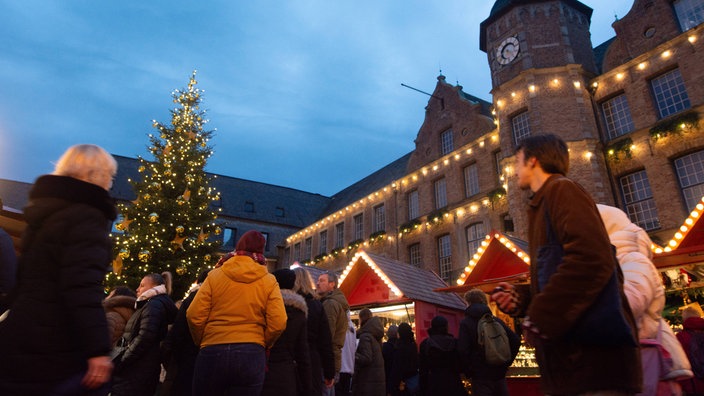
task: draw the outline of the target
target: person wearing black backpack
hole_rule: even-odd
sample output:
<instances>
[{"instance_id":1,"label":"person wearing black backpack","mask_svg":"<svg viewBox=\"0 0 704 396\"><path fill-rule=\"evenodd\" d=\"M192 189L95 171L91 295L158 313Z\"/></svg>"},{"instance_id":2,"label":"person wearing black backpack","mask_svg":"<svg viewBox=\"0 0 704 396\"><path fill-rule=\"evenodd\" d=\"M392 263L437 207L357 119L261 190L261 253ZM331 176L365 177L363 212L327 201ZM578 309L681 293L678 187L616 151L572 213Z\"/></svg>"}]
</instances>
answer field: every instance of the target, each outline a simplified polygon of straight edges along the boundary
<instances>
[{"instance_id":1,"label":"person wearing black backpack","mask_svg":"<svg viewBox=\"0 0 704 396\"><path fill-rule=\"evenodd\" d=\"M473 396L509 396L505 377L508 369L518 352L520 345L520 340L517 334L513 331L502 321L493 315L488 305L487 295L481 290L475 288L467 292L464 297L469 305L465 312L465 317L460 324L459 331L458 349L460 354L462 369L466 377L471 379ZM487 361L487 354L484 349L491 346L487 344L480 346L480 322L489 319L496 321L504 329L509 346L510 354L503 363L491 364Z\"/></svg>"}]
</instances>

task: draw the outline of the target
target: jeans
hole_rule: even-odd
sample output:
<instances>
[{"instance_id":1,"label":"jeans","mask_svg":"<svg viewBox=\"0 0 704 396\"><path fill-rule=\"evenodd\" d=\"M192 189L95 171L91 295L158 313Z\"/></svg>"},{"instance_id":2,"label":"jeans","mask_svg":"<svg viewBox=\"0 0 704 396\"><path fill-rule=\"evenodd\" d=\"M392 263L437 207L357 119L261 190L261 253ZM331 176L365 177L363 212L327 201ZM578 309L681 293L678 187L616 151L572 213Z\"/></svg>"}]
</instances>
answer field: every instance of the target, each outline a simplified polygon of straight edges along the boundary
<instances>
[{"instance_id":1,"label":"jeans","mask_svg":"<svg viewBox=\"0 0 704 396\"><path fill-rule=\"evenodd\" d=\"M238 343L234 344L223 344L204 347L199 352L196 360L193 383L193 395L216 395L259 396L263 387L266 362L265 349L261 345L250 343Z\"/></svg>"}]
</instances>

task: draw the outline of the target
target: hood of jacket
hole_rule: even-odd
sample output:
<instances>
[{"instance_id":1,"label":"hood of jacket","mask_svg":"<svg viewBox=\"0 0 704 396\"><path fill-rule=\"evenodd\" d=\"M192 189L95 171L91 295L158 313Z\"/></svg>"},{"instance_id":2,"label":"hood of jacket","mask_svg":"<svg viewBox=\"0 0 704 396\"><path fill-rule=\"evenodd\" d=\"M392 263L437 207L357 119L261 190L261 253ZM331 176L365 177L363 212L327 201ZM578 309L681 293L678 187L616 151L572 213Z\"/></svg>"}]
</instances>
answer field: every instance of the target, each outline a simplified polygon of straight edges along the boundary
<instances>
[{"instance_id":1,"label":"hood of jacket","mask_svg":"<svg viewBox=\"0 0 704 396\"><path fill-rule=\"evenodd\" d=\"M346 298L342 292L337 288L332 291L326 295L321 298L321 301L328 300L326 299L331 299L337 301L342 307L344 311L348 311L349 309L349 305Z\"/></svg>"},{"instance_id":2,"label":"hood of jacket","mask_svg":"<svg viewBox=\"0 0 704 396\"><path fill-rule=\"evenodd\" d=\"M363 324L358 332L358 337L365 333L369 333L375 339L380 342L383 337L384 333L384 329L382 323L378 317L372 317Z\"/></svg>"},{"instance_id":3,"label":"hood of jacket","mask_svg":"<svg viewBox=\"0 0 704 396\"><path fill-rule=\"evenodd\" d=\"M627 215L627 214L618 208L601 204L597 204L598 210L608 234L611 243L616 247L616 252L620 262L623 260L623 256L629 253L638 252L647 258L652 260L652 253L651 248L652 242L647 233L640 227L632 222Z\"/></svg>"},{"instance_id":4,"label":"hood of jacket","mask_svg":"<svg viewBox=\"0 0 704 396\"><path fill-rule=\"evenodd\" d=\"M72 204L82 204L91 206L102 212L108 220L116 220L117 212L114 202L107 191L96 185L67 176L45 175L37 179L29 194L30 202L24 209L25 218L30 225L39 226L48 216L65 207Z\"/></svg>"},{"instance_id":5,"label":"hood of jacket","mask_svg":"<svg viewBox=\"0 0 704 396\"><path fill-rule=\"evenodd\" d=\"M477 320L486 314L492 312L487 305L479 303L474 303L469 306L465 311L465 316L470 317Z\"/></svg>"},{"instance_id":6,"label":"hood of jacket","mask_svg":"<svg viewBox=\"0 0 704 396\"><path fill-rule=\"evenodd\" d=\"M433 347L444 352L451 352L457 349L457 341L452 335L445 333L441 334L436 334L430 335L427 339L429 344Z\"/></svg>"},{"instance_id":7,"label":"hood of jacket","mask_svg":"<svg viewBox=\"0 0 704 396\"><path fill-rule=\"evenodd\" d=\"M103 305L106 310L114 310L120 308L126 308L132 310L134 310L136 298L134 297L122 295L119 295L108 298L103 301Z\"/></svg>"},{"instance_id":8,"label":"hood of jacket","mask_svg":"<svg viewBox=\"0 0 704 396\"><path fill-rule=\"evenodd\" d=\"M266 267L261 265L248 256L236 255L227 260L220 268L228 278L236 282L249 284L256 281L268 274L268 271Z\"/></svg>"},{"instance_id":9,"label":"hood of jacket","mask_svg":"<svg viewBox=\"0 0 704 396\"><path fill-rule=\"evenodd\" d=\"M287 310L292 309L296 309L302 311L308 317L308 309L307 304L304 298L300 295L288 289L280 289L285 306Z\"/></svg>"},{"instance_id":10,"label":"hood of jacket","mask_svg":"<svg viewBox=\"0 0 704 396\"><path fill-rule=\"evenodd\" d=\"M168 319L168 323L172 323L175 319L178 309L172 299L168 295L164 294L158 294L148 299L140 301L136 301L135 305L137 309L143 308L147 303L151 303L150 307L157 305L161 306L158 309L162 307L166 313Z\"/></svg>"}]
</instances>

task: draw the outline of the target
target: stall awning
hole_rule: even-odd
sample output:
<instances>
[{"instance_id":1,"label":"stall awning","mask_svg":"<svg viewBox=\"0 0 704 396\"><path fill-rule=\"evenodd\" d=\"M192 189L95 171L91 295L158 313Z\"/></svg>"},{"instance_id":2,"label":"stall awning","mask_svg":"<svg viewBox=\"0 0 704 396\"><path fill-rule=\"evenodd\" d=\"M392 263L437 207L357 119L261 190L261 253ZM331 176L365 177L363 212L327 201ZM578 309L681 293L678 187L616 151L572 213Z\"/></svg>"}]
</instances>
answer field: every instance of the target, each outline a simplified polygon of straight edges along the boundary
<instances>
[{"instance_id":1,"label":"stall awning","mask_svg":"<svg viewBox=\"0 0 704 396\"><path fill-rule=\"evenodd\" d=\"M529 270L529 259L526 242L516 238L508 236L497 231L492 231L484 240L471 260L455 286L437 289L437 291L461 293L475 287L491 289L497 282L523 280L527 279Z\"/></svg>"},{"instance_id":2,"label":"stall awning","mask_svg":"<svg viewBox=\"0 0 704 396\"><path fill-rule=\"evenodd\" d=\"M653 262L657 268L661 269L696 264L704 264L704 221L701 221L701 217L704 216L704 196L695 208L685 220L673 237L664 248L659 247L655 247L653 257Z\"/></svg>"},{"instance_id":3,"label":"stall awning","mask_svg":"<svg viewBox=\"0 0 704 396\"><path fill-rule=\"evenodd\" d=\"M0 211L0 227L4 230L11 236L16 252L19 252L20 243L21 237L26 227L26 223L22 212L5 206L4 205Z\"/></svg>"},{"instance_id":4,"label":"stall awning","mask_svg":"<svg viewBox=\"0 0 704 396\"><path fill-rule=\"evenodd\" d=\"M350 306L382 304L416 300L446 307L464 310L466 306L465 302L456 295L436 292L434 289L446 287L446 283L434 272L418 268L409 264L367 252L360 249L353 257L341 275L339 287L347 298Z\"/></svg>"}]
</instances>

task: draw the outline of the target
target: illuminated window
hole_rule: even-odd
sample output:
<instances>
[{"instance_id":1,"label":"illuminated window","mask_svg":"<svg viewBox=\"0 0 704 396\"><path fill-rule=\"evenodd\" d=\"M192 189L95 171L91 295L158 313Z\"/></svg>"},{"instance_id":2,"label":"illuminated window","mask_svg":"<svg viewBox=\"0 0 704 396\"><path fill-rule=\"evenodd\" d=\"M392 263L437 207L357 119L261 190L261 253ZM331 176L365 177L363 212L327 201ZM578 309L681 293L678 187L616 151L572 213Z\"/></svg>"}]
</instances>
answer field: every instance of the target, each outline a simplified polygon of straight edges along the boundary
<instances>
[{"instance_id":1,"label":"illuminated window","mask_svg":"<svg viewBox=\"0 0 704 396\"><path fill-rule=\"evenodd\" d=\"M525 111L513 117L511 120L513 135L515 145L518 145L522 140L531 135L529 121L528 113L529 112Z\"/></svg>"},{"instance_id":2,"label":"illuminated window","mask_svg":"<svg viewBox=\"0 0 704 396\"><path fill-rule=\"evenodd\" d=\"M447 281L450 277L452 272L452 264L451 241L450 234L446 234L438 238L438 247L439 269L439 275L442 279Z\"/></svg>"},{"instance_id":3,"label":"illuminated window","mask_svg":"<svg viewBox=\"0 0 704 396\"><path fill-rule=\"evenodd\" d=\"M647 231L656 229L660 227L657 211L648 179L645 171L638 171L620 178L620 184L627 213L631 221L635 223Z\"/></svg>"},{"instance_id":4,"label":"illuminated window","mask_svg":"<svg viewBox=\"0 0 704 396\"><path fill-rule=\"evenodd\" d=\"M327 253L327 230L325 230L320 232L319 237L319 254L323 254Z\"/></svg>"},{"instance_id":5,"label":"illuminated window","mask_svg":"<svg viewBox=\"0 0 704 396\"><path fill-rule=\"evenodd\" d=\"M679 69L675 69L651 80L651 85L659 113L660 118L665 118L681 111L690 108L691 104L684 86L684 83Z\"/></svg>"},{"instance_id":6,"label":"illuminated window","mask_svg":"<svg viewBox=\"0 0 704 396\"><path fill-rule=\"evenodd\" d=\"M413 244L408 247L409 253L409 258L410 264L416 267L420 267L422 263L420 244L421 243L416 243L414 244Z\"/></svg>"},{"instance_id":7,"label":"illuminated window","mask_svg":"<svg viewBox=\"0 0 704 396\"><path fill-rule=\"evenodd\" d=\"M419 196L417 190L413 190L407 194L409 216L409 220L415 219L419 217Z\"/></svg>"},{"instance_id":8,"label":"illuminated window","mask_svg":"<svg viewBox=\"0 0 704 396\"><path fill-rule=\"evenodd\" d=\"M679 158L674 161L675 167L677 173L680 186L689 212L693 211L696 206L704 195L704 150L703 150Z\"/></svg>"},{"instance_id":9,"label":"illuminated window","mask_svg":"<svg viewBox=\"0 0 704 396\"><path fill-rule=\"evenodd\" d=\"M702 22L704 22L704 0L675 0L673 3L682 31L686 31L698 25Z\"/></svg>"},{"instance_id":10,"label":"illuminated window","mask_svg":"<svg viewBox=\"0 0 704 396\"><path fill-rule=\"evenodd\" d=\"M483 223L480 222L469 225L465 230L466 232L466 239L468 250L468 254L471 258L477 251L480 246L486 235Z\"/></svg>"},{"instance_id":11,"label":"illuminated window","mask_svg":"<svg viewBox=\"0 0 704 396\"><path fill-rule=\"evenodd\" d=\"M446 155L450 153L454 150L452 129L449 129L441 133L440 139L441 151L441 155Z\"/></svg>"},{"instance_id":12,"label":"illuminated window","mask_svg":"<svg viewBox=\"0 0 704 396\"><path fill-rule=\"evenodd\" d=\"M634 127L628 103L625 94L622 94L606 101L601 104L602 113L606 127L607 137L610 140L623 135L629 132L633 131Z\"/></svg>"},{"instance_id":13,"label":"illuminated window","mask_svg":"<svg viewBox=\"0 0 704 396\"><path fill-rule=\"evenodd\" d=\"M466 197L470 197L474 195L479 193L479 184L478 167L476 163L474 163L464 168L465 195Z\"/></svg>"},{"instance_id":14,"label":"illuminated window","mask_svg":"<svg viewBox=\"0 0 704 396\"><path fill-rule=\"evenodd\" d=\"M373 232L385 231L385 209L384 204L374 207L374 227Z\"/></svg>"},{"instance_id":15,"label":"illuminated window","mask_svg":"<svg viewBox=\"0 0 704 396\"><path fill-rule=\"evenodd\" d=\"M442 178L435 181L434 185L435 197L435 208L438 209L443 208L447 206L446 182L445 178Z\"/></svg>"},{"instance_id":16,"label":"illuminated window","mask_svg":"<svg viewBox=\"0 0 704 396\"><path fill-rule=\"evenodd\" d=\"M223 237L221 249L225 250L230 251L234 250L237 236L237 228L225 227L222 230L222 235Z\"/></svg>"}]
</instances>

